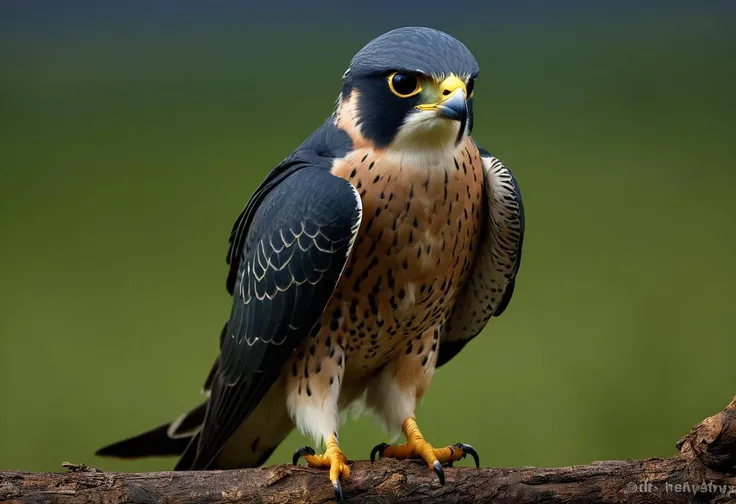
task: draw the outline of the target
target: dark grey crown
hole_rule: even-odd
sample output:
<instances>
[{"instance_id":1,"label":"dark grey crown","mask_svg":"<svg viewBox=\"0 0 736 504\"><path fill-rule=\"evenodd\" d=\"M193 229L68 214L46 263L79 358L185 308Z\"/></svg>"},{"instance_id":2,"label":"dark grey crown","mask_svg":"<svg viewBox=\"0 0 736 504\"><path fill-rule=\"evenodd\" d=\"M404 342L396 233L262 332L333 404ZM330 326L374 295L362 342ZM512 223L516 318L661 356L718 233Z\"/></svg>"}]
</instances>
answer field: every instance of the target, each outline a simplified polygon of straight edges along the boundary
<instances>
[{"instance_id":1,"label":"dark grey crown","mask_svg":"<svg viewBox=\"0 0 736 504\"><path fill-rule=\"evenodd\" d=\"M393 71L421 72L429 75L444 76L454 73L459 76L476 76L479 71L479 66L473 55L465 45L453 37L441 31L424 27L403 27L388 32L372 40L353 57L346 77L385 73Z\"/></svg>"}]
</instances>

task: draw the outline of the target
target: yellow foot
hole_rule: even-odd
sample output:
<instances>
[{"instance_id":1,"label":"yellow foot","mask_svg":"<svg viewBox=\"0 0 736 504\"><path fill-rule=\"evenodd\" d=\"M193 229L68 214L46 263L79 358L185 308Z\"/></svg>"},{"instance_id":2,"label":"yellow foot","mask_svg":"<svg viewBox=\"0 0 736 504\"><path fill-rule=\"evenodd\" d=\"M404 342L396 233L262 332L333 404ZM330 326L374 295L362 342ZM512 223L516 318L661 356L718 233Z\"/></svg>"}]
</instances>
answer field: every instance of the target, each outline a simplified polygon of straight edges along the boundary
<instances>
[{"instance_id":1,"label":"yellow foot","mask_svg":"<svg viewBox=\"0 0 736 504\"><path fill-rule=\"evenodd\" d=\"M329 469L329 476L334 488L337 502L344 502L341 480L350 476L350 469L346 458L340 449L335 438L332 435L327 441L324 454L315 456L315 452L311 447L305 446L299 448L294 452L292 461L295 466L301 456L305 457L304 458L310 468Z\"/></svg>"},{"instance_id":2,"label":"yellow foot","mask_svg":"<svg viewBox=\"0 0 736 504\"><path fill-rule=\"evenodd\" d=\"M394 446L382 443L374 447L371 452L370 456L372 463L376 456L401 460L408 459L421 459L436 473L442 485L446 482L442 465L452 466L454 462L464 458L469 454L473 457L477 468L479 465L479 457L476 451L469 445L461 443L439 449L435 448L426 441L419 430L414 417L408 417L401 426L407 440L407 443Z\"/></svg>"}]
</instances>

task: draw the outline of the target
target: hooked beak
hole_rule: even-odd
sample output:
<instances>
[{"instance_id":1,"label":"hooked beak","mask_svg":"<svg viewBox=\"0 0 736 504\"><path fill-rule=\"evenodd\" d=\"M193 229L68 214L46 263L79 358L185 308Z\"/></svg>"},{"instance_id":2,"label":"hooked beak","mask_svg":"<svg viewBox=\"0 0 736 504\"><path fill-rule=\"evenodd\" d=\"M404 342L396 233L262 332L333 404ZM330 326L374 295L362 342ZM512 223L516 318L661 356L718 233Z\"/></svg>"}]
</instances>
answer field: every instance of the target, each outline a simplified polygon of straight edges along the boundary
<instances>
[{"instance_id":1,"label":"hooked beak","mask_svg":"<svg viewBox=\"0 0 736 504\"><path fill-rule=\"evenodd\" d=\"M460 88L452 93L449 97L438 104L436 108L438 115L445 118L462 122L464 122L467 116L467 105L464 93Z\"/></svg>"},{"instance_id":2,"label":"hooked beak","mask_svg":"<svg viewBox=\"0 0 736 504\"><path fill-rule=\"evenodd\" d=\"M465 83L455 75L450 75L440 84L439 88L442 98L439 102L417 105L416 108L425 111L434 110L439 117L458 121L463 124L466 122L468 112L466 98L467 88Z\"/></svg>"}]
</instances>

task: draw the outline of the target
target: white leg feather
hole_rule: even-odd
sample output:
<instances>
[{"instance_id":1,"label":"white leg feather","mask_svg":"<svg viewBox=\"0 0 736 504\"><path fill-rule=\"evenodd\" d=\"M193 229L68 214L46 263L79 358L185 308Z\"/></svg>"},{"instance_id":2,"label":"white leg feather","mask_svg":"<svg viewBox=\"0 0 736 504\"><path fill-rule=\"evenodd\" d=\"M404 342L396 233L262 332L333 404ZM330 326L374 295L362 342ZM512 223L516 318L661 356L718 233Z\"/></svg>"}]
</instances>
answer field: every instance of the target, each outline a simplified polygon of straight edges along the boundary
<instances>
[{"instance_id":1,"label":"white leg feather","mask_svg":"<svg viewBox=\"0 0 736 504\"><path fill-rule=\"evenodd\" d=\"M320 389L315 381L309 394L305 390L307 386L306 381L300 384L298 380L294 380L287 395L287 408L290 416L301 433L313 439L316 446L323 446L329 436L337 433L340 422L340 413L338 405L342 380L342 366L338 373L329 384L324 384Z\"/></svg>"}]
</instances>

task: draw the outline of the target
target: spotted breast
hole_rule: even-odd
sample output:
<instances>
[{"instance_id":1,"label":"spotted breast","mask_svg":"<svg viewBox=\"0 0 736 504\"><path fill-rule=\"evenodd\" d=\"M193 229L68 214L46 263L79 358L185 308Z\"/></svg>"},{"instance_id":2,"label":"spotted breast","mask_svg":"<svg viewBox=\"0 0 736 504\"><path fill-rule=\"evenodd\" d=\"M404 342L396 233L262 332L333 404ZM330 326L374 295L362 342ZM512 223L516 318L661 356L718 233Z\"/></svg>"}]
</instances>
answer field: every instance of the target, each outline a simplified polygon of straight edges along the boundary
<instances>
[{"instance_id":1,"label":"spotted breast","mask_svg":"<svg viewBox=\"0 0 736 504\"><path fill-rule=\"evenodd\" d=\"M483 172L480 154L470 138L451 157L421 166L378 151L359 149L334 165L333 173L350 181L358 191L363 203L363 222L349 262L334 296L332 314L340 313L341 342L348 356L346 374L354 380L372 372L395 353L417 351L412 342L444 320L473 262L482 212ZM423 348L425 363L433 349Z\"/></svg>"},{"instance_id":2,"label":"spotted breast","mask_svg":"<svg viewBox=\"0 0 736 504\"><path fill-rule=\"evenodd\" d=\"M283 376L288 408L304 433L315 436L309 427L338 414L336 410L352 405L362 407L361 397L366 394L365 405L375 410L388 426L402 424L398 419L413 402L377 401L394 387L381 385L382 370L391 365L396 371L391 378L399 387L413 389L411 396L420 399L427 390L437 361L440 336L439 328L448 316L473 264L483 219L484 172L480 152L469 137L446 156L433 157L432 162L414 163L416 157L405 158L369 147L355 149L334 163L331 173L349 181L357 191L362 202L362 222L348 262L321 319L284 369Z\"/></svg>"}]
</instances>

